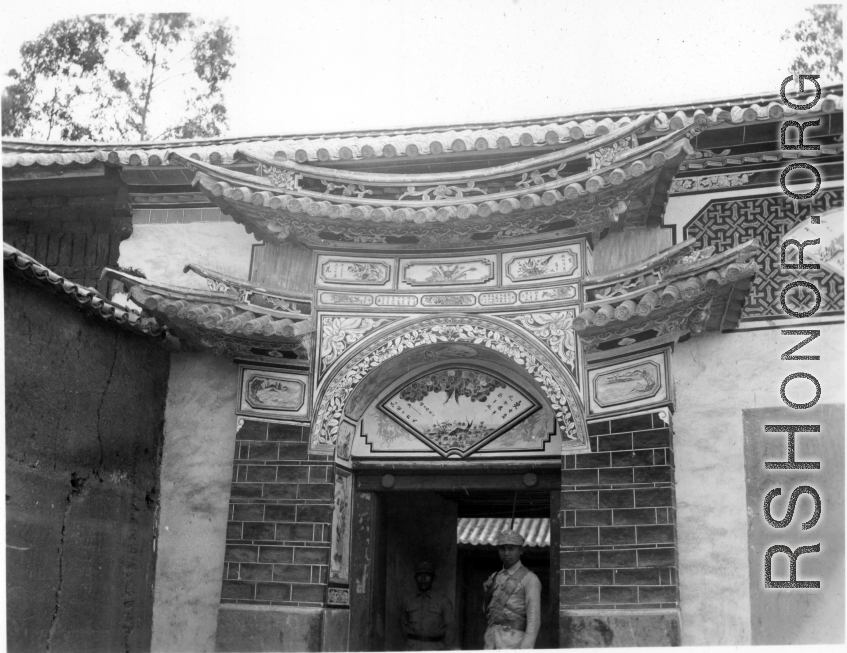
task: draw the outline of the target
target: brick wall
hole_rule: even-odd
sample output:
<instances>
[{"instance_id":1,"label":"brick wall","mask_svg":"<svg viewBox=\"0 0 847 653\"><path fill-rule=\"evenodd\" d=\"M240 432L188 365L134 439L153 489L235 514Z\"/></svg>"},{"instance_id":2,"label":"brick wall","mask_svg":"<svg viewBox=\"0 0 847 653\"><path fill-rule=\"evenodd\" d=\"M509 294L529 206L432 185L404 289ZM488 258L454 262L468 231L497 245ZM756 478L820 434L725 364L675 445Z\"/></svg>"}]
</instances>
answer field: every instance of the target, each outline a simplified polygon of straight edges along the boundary
<instances>
[{"instance_id":1,"label":"brick wall","mask_svg":"<svg viewBox=\"0 0 847 653\"><path fill-rule=\"evenodd\" d=\"M286 605L314 605L323 603L328 574L333 491L331 457L310 455L307 450L309 427L271 423L246 419L237 434L234 461L222 596L222 602Z\"/></svg>"},{"instance_id":2,"label":"brick wall","mask_svg":"<svg viewBox=\"0 0 847 653\"><path fill-rule=\"evenodd\" d=\"M678 591L674 496L674 473L671 429L655 413L589 424L591 453L565 456L562 480L560 566L561 572L560 609L620 609L677 607Z\"/></svg>"},{"instance_id":3,"label":"brick wall","mask_svg":"<svg viewBox=\"0 0 847 653\"><path fill-rule=\"evenodd\" d=\"M57 273L77 283L96 288L107 295L109 280L99 281L102 268L117 265L120 242L132 234L131 209L115 195L94 195L80 197L54 196L10 199L3 202L3 240L34 258Z\"/></svg>"}]
</instances>

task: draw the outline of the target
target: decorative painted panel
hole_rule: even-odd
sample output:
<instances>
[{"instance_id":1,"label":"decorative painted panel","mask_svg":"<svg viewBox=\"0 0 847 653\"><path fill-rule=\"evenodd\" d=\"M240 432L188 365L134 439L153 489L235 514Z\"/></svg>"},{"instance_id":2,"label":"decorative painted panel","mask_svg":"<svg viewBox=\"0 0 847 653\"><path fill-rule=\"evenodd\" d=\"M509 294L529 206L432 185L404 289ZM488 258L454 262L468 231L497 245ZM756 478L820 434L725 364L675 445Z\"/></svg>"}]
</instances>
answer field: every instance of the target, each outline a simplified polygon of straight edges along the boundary
<instances>
[{"instance_id":1,"label":"decorative painted panel","mask_svg":"<svg viewBox=\"0 0 847 653\"><path fill-rule=\"evenodd\" d=\"M496 259L493 255L469 260L420 261L414 260L401 261L401 285L412 286L438 286L471 285L485 284L494 280Z\"/></svg>"},{"instance_id":2,"label":"decorative painted panel","mask_svg":"<svg viewBox=\"0 0 847 653\"><path fill-rule=\"evenodd\" d=\"M529 303L555 301L577 300L578 294L578 289L576 284L559 286L534 290L522 290L519 294L520 303Z\"/></svg>"},{"instance_id":3,"label":"decorative painted panel","mask_svg":"<svg viewBox=\"0 0 847 653\"><path fill-rule=\"evenodd\" d=\"M844 209L838 209L819 216L819 224L812 224L810 217L797 225L783 236L781 244L790 239L796 240L801 243L818 239L819 245L810 245L804 248L804 264L816 263L826 270L839 275L843 280L844 274ZM797 263L799 258L797 252L796 245L787 247L786 252L786 261Z\"/></svg>"},{"instance_id":4,"label":"decorative painted panel","mask_svg":"<svg viewBox=\"0 0 847 653\"><path fill-rule=\"evenodd\" d=\"M640 355L619 359L613 363L591 368L587 372L590 415L609 414L628 411L638 408L666 405L672 401L669 373L669 350L665 349L648 356Z\"/></svg>"},{"instance_id":5,"label":"decorative painted panel","mask_svg":"<svg viewBox=\"0 0 847 653\"><path fill-rule=\"evenodd\" d=\"M390 259L380 260L354 260L334 258L321 255L318 260L318 282L328 285L335 285L339 284L350 285L385 286L390 282L391 264Z\"/></svg>"},{"instance_id":6,"label":"decorative painted panel","mask_svg":"<svg viewBox=\"0 0 847 653\"><path fill-rule=\"evenodd\" d=\"M479 304L484 306L493 305L504 305L515 304L517 300L517 296L516 293L509 291L502 292L482 293L478 296Z\"/></svg>"},{"instance_id":7,"label":"decorative painted panel","mask_svg":"<svg viewBox=\"0 0 847 653\"><path fill-rule=\"evenodd\" d=\"M782 193L711 200L684 228L684 238L696 238L698 248L714 246L719 252L755 238L760 239L762 245L755 257L760 269L753 283L742 313L742 321L779 318L788 318L780 305L781 290L796 279L812 282L820 289L821 303L817 316L840 314L844 312L844 278L836 272L823 268L819 270L783 270L780 265L780 246L784 235L814 215L822 215L837 208L843 208L843 189L822 189L810 200L797 203ZM786 295L786 305L802 306L805 299L799 295L805 288L795 288ZM789 253L796 257L796 249L789 248Z\"/></svg>"},{"instance_id":8,"label":"decorative painted panel","mask_svg":"<svg viewBox=\"0 0 847 653\"><path fill-rule=\"evenodd\" d=\"M531 414L511 428L474 451L469 457L475 459L481 457L542 454L555 456L561 454L561 439L556 432L555 421L551 412L542 406L542 409ZM353 455L358 458L374 456L382 458L394 455L409 457L421 457L432 456L436 452L399 423L380 410L373 404L365 413L362 420L362 433L354 439Z\"/></svg>"},{"instance_id":9,"label":"decorative painted panel","mask_svg":"<svg viewBox=\"0 0 847 653\"><path fill-rule=\"evenodd\" d=\"M579 245L572 245L563 248L551 249L530 253L515 253L503 255L504 278L503 283L520 283L544 280L554 278L573 278L581 276Z\"/></svg>"},{"instance_id":10,"label":"decorative painted panel","mask_svg":"<svg viewBox=\"0 0 847 653\"><path fill-rule=\"evenodd\" d=\"M438 307L471 306L476 303L476 299L474 295L470 294L453 294L451 295L426 295L421 298L422 305L428 307Z\"/></svg>"},{"instance_id":11,"label":"decorative painted panel","mask_svg":"<svg viewBox=\"0 0 847 653\"><path fill-rule=\"evenodd\" d=\"M376 306L399 307L411 307L416 306L418 302L418 298L413 295L378 295L376 298Z\"/></svg>"},{"instance_id":12,"label":"decorative painted panel","mask_svg":"<svg viewBox=\"0 0 847 653\"><path fill-rule=\"evenodd\" d=\"M240 366L239 371L240 376L239 395L237 414L260 417L280 419L309 420L310 404L308 376L304 374L299 374L267 368Z\"/></svg>"},{"instance_id":13,"label":"decorative painted panel","mask_svg":"<svg viewBox=\"0 0 847 653\"><path fill-rule=\"evenodd\" d=\"M443 456L457 455L465 457L522 421L540 408L540 404L504 379L488 371L465 368L449 368L426 374L412 381L381 403L379 408L428 446Z\"/></svg>"},{"instance_id":14,"label":"decorative painted panel","mask_svg":"<svg viewBox=\"0 0 847 653\"><path fill-rule=\"evenodd\" d=\"M350 460L352 440L355 435L355 425L349 422L343 421L339 428L338 445L337 443L336 453L339 458L346 461Z\"/></svg>"},{"instance_id":15,"label":"decorative painted panel","mask_svg":"<svg viewBox=\"0 0 847 653\"><path fill-rule=\"evenodd\" d=\"M333 305L358 306L369 306L373 304L373 296L362 294L324 292L320 294L320 301L322 304Z\"/></svg>"},{"instance_id":16,"label":"decorative painted panel","mask_svg":"<svg viewBox=\"0 0 847 653\"><path fill-rule=\"evenodd\" d=\"M330 573L330 580L338 582L349 582L349 565L352 505L352 473L336 466L335 472L334 499L331 542Z\"/></svg>"}]
</instances>

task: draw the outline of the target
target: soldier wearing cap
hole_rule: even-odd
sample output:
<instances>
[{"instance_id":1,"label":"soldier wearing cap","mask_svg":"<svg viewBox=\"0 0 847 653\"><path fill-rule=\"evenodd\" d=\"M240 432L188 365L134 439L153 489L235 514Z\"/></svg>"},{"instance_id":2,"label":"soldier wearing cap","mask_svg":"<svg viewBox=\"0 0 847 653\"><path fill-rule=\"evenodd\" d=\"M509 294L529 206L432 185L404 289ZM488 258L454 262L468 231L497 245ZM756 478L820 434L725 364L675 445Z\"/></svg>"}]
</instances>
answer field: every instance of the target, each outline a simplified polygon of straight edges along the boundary
<instances>
[{"instance_id":1,"label":"soldier wearing cap","mask_svg":"<svg viewBox=\"0 0 847 653\"><path fill-rule=\"evenodd\" d=\"M521 564L520 557L523 549L524 539L516 530L504 530L499 534L497 542L499 556L504 565L502 570L490 576L483 586L485 592L484 607L489 622L484 638L484 649L524 649L533 648L537 637L540 625L540 601L541 583L537 576Z\"/></svg>"},{"instance_id":2,"label":"soldier wearing cap","mask_svg":"<svg viewBox=\"0 0 847 653\"><path fill-rule=\"evenodd\" d=\"M418 589L414 594L407 595L402 602L400 618L402 632L406 642L406 650L413 651L436 650L448 650L456 648L456 623L452 603L446 596L431 589L435 575L435 568L430 562L419 562L415 568L415 579Z\"/></svg>"}]
</instances>

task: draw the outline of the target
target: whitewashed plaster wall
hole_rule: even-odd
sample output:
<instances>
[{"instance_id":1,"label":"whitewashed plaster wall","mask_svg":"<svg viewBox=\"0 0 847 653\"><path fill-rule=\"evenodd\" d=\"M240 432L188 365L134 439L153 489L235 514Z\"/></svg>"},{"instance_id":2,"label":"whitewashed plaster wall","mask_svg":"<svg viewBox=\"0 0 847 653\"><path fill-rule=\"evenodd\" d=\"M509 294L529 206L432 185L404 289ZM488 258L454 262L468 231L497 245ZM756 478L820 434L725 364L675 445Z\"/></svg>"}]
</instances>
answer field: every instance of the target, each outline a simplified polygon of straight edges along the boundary
<instances>
[{"instance_id":1,"label":"whitewashed plaster wall","mask_svg":"<svg viewBox=\"0 0 847 653\"><path fill-rule=\"evenodd\" d=\"M817 325L822 335L798 354L822 356L820 361L781 361L781 354L800 341L800 336L783 336L778 329L706 334L677 346L673 355L677 412L673 415L680 587L683 646L746 645L751 644L750 573L748 558L744 440L742 408L784 406L779 393L780 383L789 373L801 371L813 374L822 386L821 404L844 403L844 329L842 325ZM815 392L810 384L803 382L792 384L788 394L794 402L809 401Z\"/></svg>"},{"instance_id":2,"label":"whitewashed plaster wall","mask_svg":"<svg viewBox=\"0 0 847 653\"><path fill-rule=\"evenodd\" d=\"M161 494L157 559L154 592L152 650L159 652L187 652L198 653L214 651L223 572L227 521L236 428L235 408L237 387L237 369L229 359L205 354L172 354L165 416L164 441L161 469Z\"/></svg>"},{"instance_id":3,"label":"whitewashed plaster wall","mask_svg":"<svg viewBox=\"0 0 847 653\"><path fill-rule=\"evenodd\" d=\"M231 221L215 222L197 222L166 224L134 224L132 236L121 243L118 264L125 268L133 268L142 271L148 280L157 281L198 289L208 289L206 280L193 273L182 273L186 263L194 263L218 272L245 280L249 279L252 247L260 243L241 226Z\"/></svg>"}]
</instances>

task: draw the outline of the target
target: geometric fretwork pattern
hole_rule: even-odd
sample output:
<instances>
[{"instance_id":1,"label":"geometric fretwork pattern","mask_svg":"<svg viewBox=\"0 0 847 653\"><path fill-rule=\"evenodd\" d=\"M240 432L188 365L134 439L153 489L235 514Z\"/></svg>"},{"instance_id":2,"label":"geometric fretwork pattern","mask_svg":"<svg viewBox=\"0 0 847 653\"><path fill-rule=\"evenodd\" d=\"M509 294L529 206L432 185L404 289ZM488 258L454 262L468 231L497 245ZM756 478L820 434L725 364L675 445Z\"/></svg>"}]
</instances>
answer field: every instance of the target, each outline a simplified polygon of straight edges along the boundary
<instances>
[{"instance_id":1,"label":"geometric fretwork pattern","mask_svg":"<svg viewBox=\"0 0 847 653\"><path fill-rule=\"evenodd\" d=\"M780 294L783 287L796 279L812 282L821 292L821 304L815 316L844 313L844 281L839 275L823 270L781 270L779 257L781 237L798 223L813 215L819 215L831 209L843 206L843 189L820 190L811 201L799 201L795 210L795 201L783 194L772 194L731 199L719 199L711 201L684 227L684 238L696 238L698 248L713 246L720 252L754 238L759 238L762 246L756 257L760 270L752 285L742 315L742 320L775 319L791 317L780 306ZM796 248L789 248L785 262L796 262ZM791 303L794 298L786 296L786 305L795 310Z\"/></svg>"}]
</instances>

